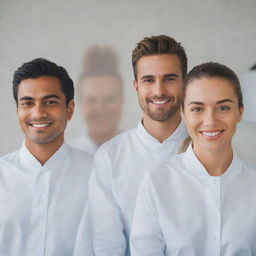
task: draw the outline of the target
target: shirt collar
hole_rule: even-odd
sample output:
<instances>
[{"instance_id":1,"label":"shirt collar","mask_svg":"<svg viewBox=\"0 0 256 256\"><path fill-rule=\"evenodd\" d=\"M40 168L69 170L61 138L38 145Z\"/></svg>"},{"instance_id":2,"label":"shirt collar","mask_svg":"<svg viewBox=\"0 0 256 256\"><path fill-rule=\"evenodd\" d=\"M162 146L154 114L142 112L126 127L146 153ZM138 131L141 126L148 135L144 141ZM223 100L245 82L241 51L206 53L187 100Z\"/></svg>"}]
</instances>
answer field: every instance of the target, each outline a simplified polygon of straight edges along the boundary
<instances>
[{"instance_id":1,"label":"shirt collar","mask_svg":"<svg viewBox=\"0 0 256 256\"><path fill-rule=\"evenodd\" d=\"M63 143L61 147L51 156L43 166L41 164L26 147L25 143L23 143L20 152L20 162L22 166L24 166L29 169L38 169L42 170L43 169L48 168L52 169L59 168L64 159L66 159L69 154L69 148L66 143Z\"/></svg>"},{"instance_id":2,"label":"shirt collar","mask_svg":"<svg viewBox=\"0 0 256 256\"><path fill-rule=\"evenodd\" d=\"M181 121L177 128L176 129L171 136L169 136L165 141L164 139L163 143L168 143L174 140L180 139L185 137L183 136L186 135L187 135L187 130L185 124ZM147 139L161 144L156 138L149 134L145 128L142 123L142 120L139 121L136 132L139 135L137 136L144 138L142 139Z\"/></svg>"},{"instance_id":3,"label":"shirt collar","mask_svg":"<svg viewBox=\"0 0 256 256\"><path fill-rule=\"evenodd\" d=\"M186 152L184 154L184 162L187 167L189 171L191 171L193 175L198 177L201 179L209 177L212 177L207 171L206 169L196 156L194 152L192 147L192 143L191 143L188 148ZM223 180L226 179L239 175L242 170L243 163L242 162L237 155L233 152L233 158L231 163L226 171L220 176L217 176Z\"/></svg>"}]
</instances>

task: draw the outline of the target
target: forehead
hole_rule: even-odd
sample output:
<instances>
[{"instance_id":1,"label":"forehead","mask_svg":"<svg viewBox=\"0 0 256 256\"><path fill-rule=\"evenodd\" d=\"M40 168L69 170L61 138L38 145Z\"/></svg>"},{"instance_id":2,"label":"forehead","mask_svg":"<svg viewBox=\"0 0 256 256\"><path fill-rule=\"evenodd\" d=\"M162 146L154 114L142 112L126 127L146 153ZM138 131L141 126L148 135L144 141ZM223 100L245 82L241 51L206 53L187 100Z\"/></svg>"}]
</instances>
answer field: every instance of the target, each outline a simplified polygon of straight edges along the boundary
<instances>
[{"instance_id":1,"label":"forehead","mask_svg":"<svg viewBox=\"0 0 256 256\"><path fill-rule=\"evenodd\" d=\"M61 91L61 87L60 82L57 78L53 77L44 76L37 78L31 78L22 80L18 88L18 99L22 97L27 96L35 98L39 98L42 96L50 94L63 95L64 97L64 93Z\"/></svg>"},{"instance_id":2,"label":"forehead","mask_svg":"<svg viewBox=\"0 0 256 256\"><path fill-rule=\"evenodd\" d=\"M165 54L161 55L144 56L140 58L137 64L137 74L139 77L147 74L148 75L162 75L166 74L171 73L181 74L181 64L179 59L177 55L173 54Z\"/></svg>"},{"instance_id":3,"label":"forehead","mask_svg":"<svg viewBox=\"0 0 256 256\"><path fill-rule=\"evenodd\" d=\"M81 91L80 89L81 96L101 95L105 95L120 94L121 88L120 80L118 78L111 76L105 76L93 77L94 76L83 79L81 82Z\"/></svg>"},{"instance_id":4,"label":"forehead","mask_svg":"<svg viewBox=\"0 0 256 256\"><path fill-rule=\"evenodd\" d=\"M185 100L199 101L204 102L215 102L224 99L229 99L238 100L233 86L230 81L227 80L222 78L216 77L212 77L210 78L203 78L194 80L190 83L189 83L187 87L185 96Z\"/></svg>"}]
</instances>

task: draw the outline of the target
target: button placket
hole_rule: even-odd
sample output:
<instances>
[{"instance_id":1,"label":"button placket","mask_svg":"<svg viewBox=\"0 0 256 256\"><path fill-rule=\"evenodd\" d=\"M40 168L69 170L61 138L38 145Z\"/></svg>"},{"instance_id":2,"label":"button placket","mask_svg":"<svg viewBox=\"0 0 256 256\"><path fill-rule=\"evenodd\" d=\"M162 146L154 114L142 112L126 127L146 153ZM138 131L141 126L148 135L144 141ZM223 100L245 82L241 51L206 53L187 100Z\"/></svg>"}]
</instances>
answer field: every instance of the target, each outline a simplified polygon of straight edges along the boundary
<instances>
[{"instance_id":1,"label":"button placket","mask_svg":"<svg viewBox=\"0 0 256 256\"><path fill-rule=\"evenodd\" d=\"M206 184L207 184L207 216L209 244L208 245L209 250L206 255L220 255L220 245L221 225L220 204L220 177L212 177L208 176Z\"/></svg>"},{"instance_id":2,"label":"button placket","mask_svg":"<svg viewBox=\"0 0 256 256\"><path fill-rule=\"evenodd\" d=\"M38 174L35 180L33 194L32 206L31 217L31 227L28 246L28 255L34 256L35 255L39 256L44 255L46 237L47 225L48 200L48 193L49 185L47 172L42 168Z\"/></svg>"}]
</instances>

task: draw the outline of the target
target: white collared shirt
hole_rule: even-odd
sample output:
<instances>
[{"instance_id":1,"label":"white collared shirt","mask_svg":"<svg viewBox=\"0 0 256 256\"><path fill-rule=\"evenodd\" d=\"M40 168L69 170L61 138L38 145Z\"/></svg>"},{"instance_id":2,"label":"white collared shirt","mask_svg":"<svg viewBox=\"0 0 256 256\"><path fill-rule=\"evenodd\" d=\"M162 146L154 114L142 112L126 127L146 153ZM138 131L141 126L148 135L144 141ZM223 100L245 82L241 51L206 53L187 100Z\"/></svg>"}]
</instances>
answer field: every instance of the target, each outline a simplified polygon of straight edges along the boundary
<instances>
[{"instance_id":1,"label":"white collared shirt","mask_svg":"<svg viewBox=\"0 0 256 256\"><path fill-rule=\"evenodd\" d=\"M129 239L130 229L138 188L145 170L152 165L158 162L166 161L177 152L181 143L187 136L187 131L185 126L182 122L173 134L162 143L148 133L140 122L137 128L121 134L101 146L95 155L92 174L89 184L89 191L88 208L93 219L93 238L94 252L97 256L102 255L106 256L129 255ZM84 245L85 239L82 237L78 237L77 243L77 247Z\"/></svg>"},{"instance_id":2,"label":"white collared shirt","mask_svg":"<svg viewBox=\"0 0 256 256\"><path fill-rule=\"evenodd\" d=\"M132 256L164 255L169 256L187 255L192 256L229 256L256 255L256 168L243 162L235 155L227 171L222 176L210 176L195 155L190 145L186 153L175 156L166 165L158 165L146 173L143 179L138 193L131 234L131 252Z\"/></svg>"},{"instance_id":3,"label":"white collared shirt","mask_svg":"<svg viewBox=\"0 0 256 256\"><path fill-rule=\"evenodd\" d=\"M21 149L7 155L0 159L0 256L68 256L72 255L75 240L78 227L87 197L87 183L90 172L92 160L90 156L69 146L64 143L52 157L42 166L38 160L30 153L24 144Z\"/></svg>"}]
</instances>

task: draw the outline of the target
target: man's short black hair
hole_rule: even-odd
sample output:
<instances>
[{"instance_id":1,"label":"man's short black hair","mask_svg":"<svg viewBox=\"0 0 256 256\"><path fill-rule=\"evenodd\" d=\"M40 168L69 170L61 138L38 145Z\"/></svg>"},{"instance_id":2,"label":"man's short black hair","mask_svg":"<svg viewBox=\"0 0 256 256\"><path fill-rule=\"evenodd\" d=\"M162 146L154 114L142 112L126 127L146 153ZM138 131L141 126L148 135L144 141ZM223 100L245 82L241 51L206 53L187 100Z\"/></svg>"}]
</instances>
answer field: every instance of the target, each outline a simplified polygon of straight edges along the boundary
<instances>
[{"instance_id":1,"label":"man's short black hair","mask_svg":"<svg viewBox=\"0 0 256 256\"><path fill-rule=\"evenodd\" d=\"M61 66L59 66L52 62L46 59L42 58L38 58L31 61L25 63L16 70L13 75L13 95L17 105L18 103L18 99L17 97L19 85L21 82L23 80L31 78L33 79L38 78L42 76L48 76L57 78L60 82L62 91L65 95L66 99L66 104L68 104L74 97L74 87L72 79L69 76L66 70Z\"/></svg>"}]
</instances>

